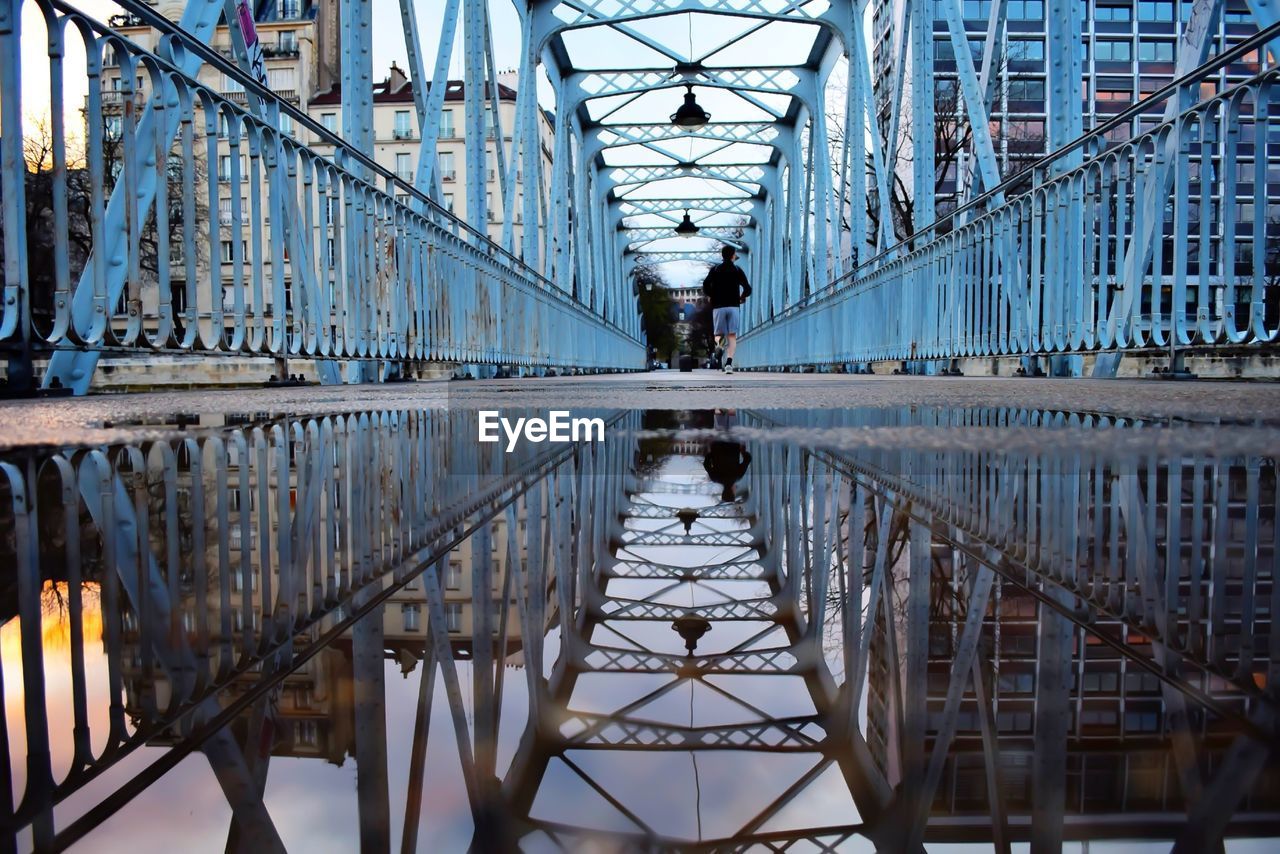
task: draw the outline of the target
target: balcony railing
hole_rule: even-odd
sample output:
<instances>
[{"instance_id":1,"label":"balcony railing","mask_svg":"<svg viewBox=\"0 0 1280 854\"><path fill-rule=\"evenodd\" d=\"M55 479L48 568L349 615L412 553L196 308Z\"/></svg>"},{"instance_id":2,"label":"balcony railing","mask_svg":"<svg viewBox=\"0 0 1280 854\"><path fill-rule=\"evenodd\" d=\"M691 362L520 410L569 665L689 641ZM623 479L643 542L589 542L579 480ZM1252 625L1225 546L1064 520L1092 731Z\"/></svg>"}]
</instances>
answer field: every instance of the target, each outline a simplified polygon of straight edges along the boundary
<instances>
[{"instance_id":1,"label":"balcony railing","mask_svg":"<svg viewBox=\"0 0 1280 854\"><path fill-rule=\"evenodd\" d=\"M415 135L413 129L408 127L407 127L393 129L393 138L397 140L412 140Z\"/></svg>"},{"instance_id":2,"label":"balcony railing","mask_svg":"<svg viewBox=\"0 0 1280 854\"><path fill-rule=\"evenodd\" d=\"M108 17L108 25L114 29L120 29L134 27L141 27L146 25L142 18L131 13L123 13L114 15Z\"/></svg>"},{"instance_id":3,"label":"balcony railing","mask_svg":"<svg viewBox=\"0 0 1280 854\"><path fill-rule=\"evenodd\" d=\"M300 49L298 45L288 45L264 46L263 51L264 57L270 59L297 58L300 54Z\"/></svg>"},{"instance_id":4,"label":"balcony railing","mask_svg":"<svg viewBox=\"0 0 1280 854\"><path fill-rule=\"evenodd\" d=\"M295 104L299 103L299 97L297 89L275 89L275 94L282 100ZM221 93L223 98L238 104L243 104L247 103L246 93L243 91L225 91Z\"/></svg>"}]
</instances>

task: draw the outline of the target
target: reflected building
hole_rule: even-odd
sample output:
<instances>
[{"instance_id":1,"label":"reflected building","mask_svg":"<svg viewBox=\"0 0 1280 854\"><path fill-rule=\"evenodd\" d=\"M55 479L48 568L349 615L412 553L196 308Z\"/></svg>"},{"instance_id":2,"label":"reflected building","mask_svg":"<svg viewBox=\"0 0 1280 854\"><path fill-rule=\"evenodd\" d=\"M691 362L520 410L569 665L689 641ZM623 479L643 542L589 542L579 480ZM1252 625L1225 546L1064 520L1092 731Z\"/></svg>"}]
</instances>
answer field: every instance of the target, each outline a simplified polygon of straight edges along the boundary
<instances>
[{"instance_id":1,"label":"reflected building","mask_svg":"<svg viewBox=\"0 0 1280 854\"><path fill-rule=\"evenodd\" d=\"M910 627L907 584L911 544L905 543L889 570L893 580L893 627L880 612L872 638L868 678L866 735L871 754L891 785L900 786L910 773L900 743L908 710L893 701L901 695L904 706L925 699L925 756L949 727L955 727L928 816L926 839L936 843L990 840L993 816L1005 815L1013 839L1030 836L1038 787L1055 787L1063 810L1063 838L1177 838L1194 806L1184 793L1187 785L1208 787L1239 736L1239 723L1213 714L1142 663L1161 660L1151 637L1116 616L1102 616L1089 627L1071 626L1067 691L1060 744L1063 778L1048 784L1037 776L1037 749L1053 751L1054 735L1037 730L1045 725L1037 707L1058 700L1038 684L1046 675L1048 620L1063 620L1026 587L996 572L976 651L981 679L962 673L963 693L953 721L944 712L958 657L974 578L955 542L937 527L928 541L930 576L925 685L908 683L905 646ZM1170 523L1168 471L1131 473L1156 498L1148 505L1158 547L1148 558L1162 570L1173 559L1194 567L1197 553L1210 562L1213 524L1226 542L1249 544L1217 555L1226 579L1214 590L1224 612L1238 613L1246 589L1261 600L1271 595L1276 499L1274 472L1259 472L1254 462L1226 461L1215 478L1187 480L1182 509ZM1216 633L1208 659L1227 671L1246 669L1251 680L1264 689L1269 671L1269 622L1264 617L1247 653L1251 631L1237 623L1233 632ZM1096 537L1102 567L1116 560L1118 577L1126 575L1125 557L1138 561L1126 540L1130 534L1085 494L1078 508L1082 554L1094 553ZM1271 834L1280 821L1280 771L1271 766L1244 795L1228 828L1228 836ZM1192 688L1245 719L1258 702L1226 679L1187 665L1178 675ZM1197 634L1183 604L1176 632L1185 639ZM1203 506L1217 507L1216 518L1193 516L1194 483ZM1190 600L1192 585L1184 571L1177 598ZM1043 498L1044 519L1062 510ZM1193 764L1181 769L1179 751Z\"/></svg>"}]
</instances>

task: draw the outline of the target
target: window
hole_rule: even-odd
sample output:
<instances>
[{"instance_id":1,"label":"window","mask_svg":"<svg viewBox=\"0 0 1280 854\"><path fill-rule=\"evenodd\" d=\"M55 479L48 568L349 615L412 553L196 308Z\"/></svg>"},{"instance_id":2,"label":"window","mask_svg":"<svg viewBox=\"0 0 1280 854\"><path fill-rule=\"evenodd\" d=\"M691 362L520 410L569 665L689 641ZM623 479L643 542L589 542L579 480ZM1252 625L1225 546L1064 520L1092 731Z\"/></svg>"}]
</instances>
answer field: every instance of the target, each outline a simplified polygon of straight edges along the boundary
<instances>
[{"instance_id":1,"label":"window","mask_svg":"<svg viewBox=\"0 0 1280 854\"><path fill-rule=\"evenodd\" d=\"M1118 685L1118 673L1111 671L1093 672L1084 672L1082 683L1084 693L1113 693L1117 691Z\"/></svg>"},{"instance_id":2,"label":"window","mask_svg":"<svg viewBox=\"0 0 1280 854\"><path fill-rule=\"evenodd\" d=\"M278 32L277 45L278 49L281 54L291 54L297 52L298 48L297 34L295 30L282 30Z\"/></svg>"},{"instance_id":3,"label":"window","mask_svg":"<svg viewBox=\"0 0 1280 854\"><path fill-rule=\"evenodd\" d=\"M411 632L415 632L419 631L420 625L420 606L416 604L404 604L402 607L402 619L404 631Z\"/></svg>"},{"instance_id":4,"label":"window","mask_svg":"<svg viewBox=\"0 0 1280 854\"><path fill-rule=\"evenodd\" d=\"M299 720L295 722L295 732L296 742L301 745L314 746L318 744L318 729L316 720Z\"/></svg>"},{"instance_id":5,"label":"window","mask_svg":"<svg viewBox=\"0 0 1280 854\"><path fill-rule=\"evenodd\" d=\"M116 115L104 117L104 133L107 138L113 139L117 139L121 137L123 132L123 125L122 116Z\"/></svg>"},{"instance_id":6,"label":"window","mask_svg":"<svg viewBox=\"0 0 1280 854\"><path fill-rule=\"evenodd\" d=\"M1174 42L1141 40L1139 44L1139 61L1171 62L1174 60Z\"/></svg>"},{"instance_id":7,"label":"window","mask_svg":"<svg viewBox=\"0 0 1280 854\"><path fill-rule=\"evenodd\" d=\"M496 212L493 203L493 195L491 192L486 194L486 207L487 217L489 221L496 221Z\"/></svg>"},{"instance_id":8,"label":"window","mask_svg":"<svg viewBox=\"0 0 1280 854\"><path fill-rule=\"evenodd\" d=\"M453 602L445 603L446 630L449 632L460 632L462 621L462 607L461 603Z\"/></svg>"},{"instance_id":9,"label":"window","mask_svg":"<svg viewBox=\"0 0 1280 854\"><path fill-rule=\"evenodd\" d=\"M1030 711L1002 711L997 714L997 729L1000 734L1017 733L1028 733L1032 731L1032 715Z\"/></svg>"},{"instance_id":10,"label":"window","mask_svg":"<svg viewBox=\"0 0 1280 854\"><path fill-rule=\"evenodd\" d=\"M334 111L321 114L321 124L326 130L332 133L338 133L338 128L337 115Z\"/></svg>"},{"instance_id":11,"label":"window","mask_svg":"<svg viewBox=\"0 0 1280 854\"><path fill-rule=\"evenodd\" d=\"M395 167L395 171L397 176L400 180L408 182L413 180L411 161L411 156L409 153L401 152L396 154Z\"/></svg>"},{"instance_id":12,"label":"window","mask_svg":"<svg viewBox=\"0 0 1280 854\"><path fill-rule=\"evenodd\" d=\"M439 134L440 138L448 139L455 137L455 129L453 117L453 111L448 108L442 111Z\"/></svg>"},{"instance_id":13,"label":"window","mask_svg":"<svg viewBox=\"0 0 1280 854\"><path fill-rule=\"evenodd\" d=\"M1155 694L1160 692L1161 686L1159 678L1153 674L1141 671L1132 670L1127 672L1125 676L1125 686L1126 694Z\"/></svg>"},{"instance_id":14,"label":"window","mask_svg":"<svg viewBox=\"0 0 1280 854\"><path fill-rule=\"evenodd\" d=\"M268 70L268 84L271 89L277 92L288 90L294 90L296 86L295 68L276 68Z\"/></svg>"},{"instance_id":15,"label":"window","mask_svg":"<svg viewBox=\"0 0 1280 854\"><path fill-rule=\"evenodd\" d=\"M462 581L462 568L461 561L457 560L450 560L448 565L445 583L446 588L452 590L456 590L460 589ZM446 207L452 210L453 199L452 195L445 195Z\"/></svg>"},{"instance_id":16,"label":"window","mask_svg":"<svg viewBox=\"0 0 1280 854\"><path fill-rule=\"evenodd\" d=\"M1105 6L1099 5L1095 11L1095 20L1101 22L1127 22L1132 20L1132 7L1127 5L1121 6Z\"/></svg>"},{"instance_id":17,"label":"window","mask_svg":"<svg viewBox=\"0 0 1280 854\"><path fill-rule=\"evenodd\" d=\"M219 222L223 225L229 225L232 220L232 208L233 198L225 198L219 200Z\"/></svg>"},{"instance_id":18,"label":"window","mask_svg":"<svg viewBox=\"0 0 1280 854\"><path fill-rule=\"evenodd\" d=\"M225 182L231 180L233 162L231 155L220 155L218 161L218 179Z\"/></svg>"},{"instance_id":19,"label":"window","mask_svg":"<svg viewBox=\"0 0 1280 854\"><path fill-rule=\"evenodd\" d=\"M396 110L394 117L394 125L393 136L397 139L411 139L413 135L411 123L411 113L407 110Z\"/></svg>"},{"instance_id":20,"label":"window","mask_svg":"<svg viewBox=\"0 0 1280 854\"><path fill-rule=\"evenodd\" d=\"M1131 101L1133 97L1133 93L1131 88L1122 88L1113 83L1108 83L1105 88L1099 87L1095 96L1097 101L1106 101L1110 102L1114 101L1127 102Z\"/></svg>"},{"instance_id":21,"label":"window","mask_svg":"<svg viewBox=\"0 0 1280 854\"><path fill-rule=\"evenodd\" d=\"M1009 0L1007 7L1007 17L1011 20L1024 20L1035 21L1042 20L1044 16L1044 8L1042 0Z\"/></svg>"},{"instance_id":22,"label":"window","mask_svg":"<svg viewBox=\"0 0 1280 854\"><path fill-rule=\"evenodd\" d=\"M438 157L440 175L441 181L454 181L456 176L455 167L455 155L451 152L441 152Z\"/></svg>"},{"instance_id":23,"label":"window","mask_svg":"<svg viewBox=\"0 0 1280 854\"><path fill-rule=\"evenodd\" d=\"M1151 733L1160 731L1160 715L1157 709L1140 709L1125 712L1125 733Z\"/></svg>"},{"instance_id":24,"label":"window","mask_svg":"<svg viewBox=\"0 0 1280 854\"><path fill-rule=\"evenodd\" d=\"M281 112L279 120L279 128L282 134L292 137L294 134L294 122L292 116Z\"/></svg>"},{"instance_id":25,"label":"window","mask_svg":"<svg viewBox=\"0 0 1280 854\"><path fill-rule=\"evenodd\" d=\"M232 590L235 592L243 592L244 588L244 572L231 572ZM250 589L256 591L258 587L258 579L257 574L250 572L249 579ZM227 246L231 245L228 241Z\"/></svg>"},{"instance_id":26,"label":"window","mask_svg":"<svg viewBox=\"0 0 1280 854\"><path fill-rule=\"evenodd\" d=\"M1014 61L1036 61L1044 59L1044 42L1039 40L1025 39L1011 39L1009 43L1009 60Z\"/></svg>"},{"instance_id":27,"label":"window","mask_svg":"<svg viewBox=\"0 0 1280 854\"><path fill-rule=\"evenodd\" d=\"M988 21L990 14L990 0L964 0L962 7L962 15L965 20L982 21ZM951 0L941 0L941 2L951 2ZM939 14L942 16L945 12Z\"/></svg>"},{"instance_id":28,"label":"window","mask_svg":"<svg viewBox=\"0 0 1280 854\"><path fill-rule=\"evenodd\" d=\"M1002 694L1016 693L1027 694L1033 692L1034 678L1033 673L1000 673L997 682L998 691Z\"/></svg>"},{"instance_id":29,"label":"window","mask_svg":"<svg viewBox=\"0 0 1280 854\"><path fill-rule=\"evenodd\" d=\"M1138 5L1138 17L1140 21L1163 22L1172 22L1176 20L1174 14L1174 4L1169 0L1142 0Z\"/></svg>"},{"instance_id":30,"label":"window","mask_svg":"<svg viewBox=\"0 0 1280 854\"><path fill-rule=\"evenodd\" d=\"M443 206L450 214L454 213L454 198L453 194L443 194ZM452 564L451 569L452 571Z\"/></svg>"},{"instance_id":31,"label":"window","mask_svg":"<svg viewBox=\"0 0 1280 854\"><path fill-rule=\"evenodd\" d=\"M301 0L279 0L277 7L277 17L282 20L289 20L299 18L301 9Z\"/></svg>"},{"instance_id":32,"label":"window","mask_svg":"<svg viewBox=\"0 0 1280 854\"><path fill-rule=\"evenodd\" d=\"M232 93L243 92L244 88L240 81L231 76L224 74L222 82L222 91L225 93Z\"/></svg>"},{"instance_id":33,"label":"window","mask_svg":"<svg viewBox=\"0 0 1280 854\"><path fill-rule=\"evenodd\" d=\"M491 107L486 106L484 113L484 123L486 136L492 138L495 131L494 117Z\"/></svg>"},{"instance_id":34,"label":"window","mask_svg":"<svg viewBox=\"0 0 1280 854\"><path fill-rule=\"evenodd\" d=\"M1095 44L1095 59L1099 61L1130 61L1132 57L1132 45L1130 41L1110 40L1098 40Z\"/></svg>"},{"instance_id":35,"label":"window","mask_svg":"<svg viewBox=\"0 0 1280 854\"><path fill-rule=\"evenodd\" d=\"M1043 120L1033 119L1012 119L1007 124L1010 138L1014 140L1042 140L1045 136L1045 124Z\"/></svg>"},{"instance_id":36,"label":"window","mask_svg":"<svg viewBox=\"0 0 1280 854\"><path fill-rule=\"evenodd\" d=\"M1045 101L1045 85L1043 80L1014 80L1009 82L1008 99L1012 101Z\"/></svg>"},{"instance_id":37,"label":"window","mask_svg":"<svg viewBox=\"0 0 1280 854\"><path fill-rule=\"evenodd\" d=\"M1080 719L1082 730L1089 731L1110 730L1118 724L1118 715L1115 709L1107 708L1086 708L1081 713Z\"/></svg>"}]
</instances>

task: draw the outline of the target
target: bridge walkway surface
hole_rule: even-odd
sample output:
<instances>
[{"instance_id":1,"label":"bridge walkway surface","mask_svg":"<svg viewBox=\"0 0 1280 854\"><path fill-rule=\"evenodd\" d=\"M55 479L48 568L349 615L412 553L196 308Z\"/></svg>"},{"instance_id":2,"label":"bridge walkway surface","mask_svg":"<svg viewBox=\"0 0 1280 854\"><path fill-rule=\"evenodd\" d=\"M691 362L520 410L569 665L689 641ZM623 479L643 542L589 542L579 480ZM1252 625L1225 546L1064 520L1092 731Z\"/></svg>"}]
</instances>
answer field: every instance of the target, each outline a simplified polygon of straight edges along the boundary
<instances>
[{"instance_id":1,"label":"bridge walkway surface","mask_svg":"<svg viewBox=\"0 0 1280 854\"><path fill-rule=\"evenodd\" d=\"M329 414L359 409L467 409L528 407L534 409L829 409L847 407L884 408L926 405L1007 407L1145 418L1276 426L1280 418L1280 386L1263 382L1207 381L1164 383L1141 380L863 376L821 374L741 373L728 377L717 371L700 370L689 373L666 371L633 374L467 381L433 380L382 386L261 388L153 392L33 401L0 402L0 447L110 441L141 432L152 433L181 418L192 424L192 416Z\"/></svg>"}]
</instances>

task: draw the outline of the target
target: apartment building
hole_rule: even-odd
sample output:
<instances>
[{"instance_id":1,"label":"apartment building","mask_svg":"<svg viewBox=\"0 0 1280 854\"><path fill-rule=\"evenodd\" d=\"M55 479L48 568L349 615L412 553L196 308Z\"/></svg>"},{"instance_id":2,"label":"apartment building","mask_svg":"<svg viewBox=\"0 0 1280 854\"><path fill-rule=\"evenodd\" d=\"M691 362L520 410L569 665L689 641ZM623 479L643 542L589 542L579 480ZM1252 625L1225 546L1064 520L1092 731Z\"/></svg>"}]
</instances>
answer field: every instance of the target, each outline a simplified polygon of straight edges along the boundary
<instances>
[{"instance_id":1,"label":"apartment building","mask_svg":"<svg viewBox=\"0 0 1280 854\"><path fill-rule=\"evenodd\" d=\"M417 169L421 139L415 105L414 82L393 62L387 77L375 86L373 100L374 123L374 158L378 164L395 173L401 180L412 183ZM442 190L441 203L452 212L464 218L468 209L465 174L466 160L464 135L466 124L465 85L461 80L447 82L436 152ZM502 236L505 212L498 170L498 125L501 125L503 150L509 158L513 132L516 122L515 72L499 74L497 122L489 103L489 92L484 92L487 159L485 185L488 236L497 241ZM331 87L310 97L307 106L308 114L327 129L341 133L341 85L335 82ZM524 230L522 207L526 184L520 162L507 161L508 177L517 183L513 210L515 245L519 246ZM547 180L550 176L554 126L550 115L540 110L542 173ZM541 191L541 210L546 211L549 189L545 181ZM323 154L332 148L315 138L311 146Z\"/></svg>"},{"instance_id":2,"label":"apartment building","mask_svg":"<svg viewBox=\"0 0 1280 854\"><path fill-rule=\"evenodd\" d=\"M1191 15L1193 0L1081 0L1083 76L1083 129L1095 128L1173 80L1179 34ZM1014 176L1047 151L1047 4L1042 0L1006 0L1006 23L999 35L1000 52L994 96L988 112L1001 175ZM957 206L957 195L975 173L971 147L961 142L964 134L951 132L967 125L954 52L942 5L937 5L933 26L936 125L935 130L937 167L945 173L937 192L937 212L941 217ZM876 0L872 22L874 100L882 129L887 128L893 100L893 47L890 28L895 13L893 0ZM1252 36L1258 30L1245 0L1225 0L1210 56ZM992 0L960 0L961 11L975 67L980 70ZM1259 58L1254 51L1219 73L1218 90L1259 73ZM1108 137L1118 142L1161 123L1164 104L1141 115L1135 129L1122 128ZM909 80L899 112L904 128L910 121ZM909 148L898 153L909 160Z\"/></svg>"},{"instance_id":3,"label":"apartment building","mask_svg":"<svg viewBox=\"0 0 1280 854\"><path fill-rule=\"evenodd\" d=\"M1150 639L1107 617L1098 621L1097 632L1075 629L1072 645L1063 777L1037 780L1033 764L1036 741L1037 682L1051 654L1039 648L1046 608L1023 588L997 575L988 605L978 648L991 729L999 744L994 770L1005 812L1016 838L1024 838L1033 814L1036 786L1062 787L1068 838L1106 837L1144 826L1147 834L1170 833L1185 823L1187 809L1173 745L1181 725L1165 697L1160 679L1099 636L1119 637L1149 660L1153 657ZM937 844L988 839L991 800L978 699L966 672L966 686L954 722L954 733L929 813L929 840ZM925 750L931 754L937 736L947 724L943 712L965 619L967 579L957 566L957 551L939 537L931 543L932 580L925 684L901 684L904 704L925 703ZM888 628L880 611L872 637L868 674L866 736L871 755L892 786L905 775L898 751L906 709L896 706L894 681L904 679L904 624L896 625L897 661L893 660ZM1229 750L1236 731L1188 698L1187 733L1207 767L1217 768ZM1240 820L1274 817L1280 807L1280 789L1263 783L1240 803ZM1244 695L1216 677L1198 675L1189 669L1184 676L1224 705L1244 712ZM906 602L908 561L904 555L893 568L896 603ZM1228 511L1235 524L1240 512L1233 496ZM1184 546L1189 552L1191 535L1183 531Z\"/></svg>"}]
</instances>

